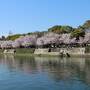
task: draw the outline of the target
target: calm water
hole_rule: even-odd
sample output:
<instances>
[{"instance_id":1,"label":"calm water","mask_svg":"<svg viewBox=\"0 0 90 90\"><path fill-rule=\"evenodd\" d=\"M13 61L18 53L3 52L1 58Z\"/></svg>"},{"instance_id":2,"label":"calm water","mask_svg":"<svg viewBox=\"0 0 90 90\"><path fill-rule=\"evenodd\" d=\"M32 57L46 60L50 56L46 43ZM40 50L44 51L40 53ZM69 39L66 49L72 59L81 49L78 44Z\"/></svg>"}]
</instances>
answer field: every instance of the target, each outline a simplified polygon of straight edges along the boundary
<instances>
[{"instance_id":1,"label":"calm water","mask_svg":"<svg viewBox=\"0 0 90 90\"><path fill-rule=\"evenodd\" d=\"M0 90L90 90L90 59L88 58L69 58L51 57L19 57L15 57L11 55L8 56L6 55L2 56L0 56Z\"/></svg>"}]
</instances>

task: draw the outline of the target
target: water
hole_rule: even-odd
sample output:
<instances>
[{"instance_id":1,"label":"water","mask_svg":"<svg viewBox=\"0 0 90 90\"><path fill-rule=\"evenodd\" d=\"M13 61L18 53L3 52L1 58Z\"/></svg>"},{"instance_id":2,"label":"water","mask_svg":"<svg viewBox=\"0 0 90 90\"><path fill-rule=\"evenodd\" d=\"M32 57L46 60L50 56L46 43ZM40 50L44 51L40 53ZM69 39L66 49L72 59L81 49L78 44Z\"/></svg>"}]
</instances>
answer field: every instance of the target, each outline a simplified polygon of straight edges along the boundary
<instances>
[{"instance_id":1,"label":"water","mask_svg":"<svg viewBox=\"0 0 90 90\"><path fill-rule=\"evenodd\" d=\"M0 56L0 90L90 90L90 59L88 58L69 58L51 57L34 57L16 56L18 57L11 55L3 55L5 56Z\"/></svg>"}]
</instances>

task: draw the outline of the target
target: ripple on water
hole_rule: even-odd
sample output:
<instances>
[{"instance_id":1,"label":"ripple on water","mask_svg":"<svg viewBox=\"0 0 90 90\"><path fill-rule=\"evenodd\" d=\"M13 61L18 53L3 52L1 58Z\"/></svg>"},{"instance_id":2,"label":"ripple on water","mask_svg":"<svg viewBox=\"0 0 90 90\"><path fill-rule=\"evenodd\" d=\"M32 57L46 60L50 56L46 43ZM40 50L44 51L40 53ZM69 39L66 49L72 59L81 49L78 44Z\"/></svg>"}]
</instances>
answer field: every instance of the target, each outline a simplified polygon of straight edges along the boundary
<instances>
[{"instance_id":1,"label":"ripple on water","mask_svg":"<svg viewBox=\"0 0 90 90\"><path fill-rule=\"evenodd\" d=\"M67 58L61 59L58 57L49 58L47 57L32 57L34 58L28 57L12 57L14 58L7 57L9 58L5 57L5 59L3 56L3 59L0 59L0 90L34 90L90 90L90 67L89 60L86 58L69 58L67 61Z\"/></svg>"}]
</instances>

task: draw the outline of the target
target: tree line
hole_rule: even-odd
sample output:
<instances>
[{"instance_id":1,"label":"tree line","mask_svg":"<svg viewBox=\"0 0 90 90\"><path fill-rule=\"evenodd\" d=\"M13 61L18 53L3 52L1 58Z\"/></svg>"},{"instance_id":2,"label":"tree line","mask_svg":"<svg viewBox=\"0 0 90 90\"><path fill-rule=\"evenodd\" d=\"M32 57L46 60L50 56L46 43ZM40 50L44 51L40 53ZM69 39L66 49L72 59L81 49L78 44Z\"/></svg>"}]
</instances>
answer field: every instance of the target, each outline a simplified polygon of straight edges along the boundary
<instances>
[{"instance_id":1,"label":"tree line","mask_svg":"<svg viewBox=\"0 0 90 90\"><path fill-rule=\"evenodd\" d=\"M87 20L83 25L76 27L78 28L73 28L72 26L64 25L65 26L60 25L56 25L52 27L49 28L48 31L36 32L32 32L25 34L19 34L11 35L6 37L6 40L14 40L20 37L21 36L29 35L33 35L37 34L39 38L40 37L44 35L44 33L52 32L58 34L72 33L71 34L71 38L72 38L76 37L74 38L79 39L79 37L84 37L86 30L90 30L90 20ZM3 39L5 38L3 37L2 37Z\"/></svg>"},{"instance_id":2,"label":"tree line","mask_svg":"<svg viewBox=\"0 0 90 90\"><path fill-rule=\"evenodd\" d=\"M90 43L90 33L87 32L90 32L90 20L87 20L83 25L79 26L76 28L74 28L70 26L66 25L67 26L63 25L65 26L60 25L56 25L52 27L50 27L47 31L37 32L33 32L25 34L20 34L10 35L5 38L3 35L2 40L2 42L0 42L0 46L1 48L5 48L8 47L6 48L14 47L12 48L21 47L31 47L42 46L49 47L51 45L59 47L63 44L84 44L84 45L88 43Z\"/></svg>"}]
</instances>

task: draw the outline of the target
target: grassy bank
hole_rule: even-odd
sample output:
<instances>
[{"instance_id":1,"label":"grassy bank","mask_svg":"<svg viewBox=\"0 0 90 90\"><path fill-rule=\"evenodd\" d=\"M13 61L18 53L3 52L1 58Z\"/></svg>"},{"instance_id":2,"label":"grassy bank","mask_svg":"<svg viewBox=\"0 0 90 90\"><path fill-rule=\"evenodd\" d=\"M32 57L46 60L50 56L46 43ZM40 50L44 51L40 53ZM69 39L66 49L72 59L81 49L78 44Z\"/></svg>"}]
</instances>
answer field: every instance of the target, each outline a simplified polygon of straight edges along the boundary
<instances>
[{"instance_id":1,"label":"grassy bank","mask_svg":"<svg viewBox=\"0 0 90 90\"><path fill-rule=\"evenodd\" d=\"M36 48L20 48L16 49L16 54L33 54L35 49Z\"/></svg>"},{"instance_id":2,"label":"grassy bank","mask_svg":"<svg viewBox=\"0 0 90 90\"><path fill-rule=\"evenodd\" d=\"M16 50L16 54L33 54L35 49L36 48L16 48L18 49L14 49ZM0 53L2 54L4 50L2 49L0 49Z\"/></svg>"},{"instance_id":3,"label":"grassy bank","mask_svg":"<svg viewBox=\"0 0 90 90\"><path fill-rule=\"evenodd\" d=\"M2 54L4 50L2 49L0 49L0 54Z\"/></svg>"}]
</instances>

